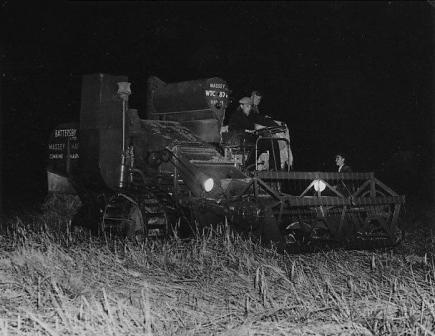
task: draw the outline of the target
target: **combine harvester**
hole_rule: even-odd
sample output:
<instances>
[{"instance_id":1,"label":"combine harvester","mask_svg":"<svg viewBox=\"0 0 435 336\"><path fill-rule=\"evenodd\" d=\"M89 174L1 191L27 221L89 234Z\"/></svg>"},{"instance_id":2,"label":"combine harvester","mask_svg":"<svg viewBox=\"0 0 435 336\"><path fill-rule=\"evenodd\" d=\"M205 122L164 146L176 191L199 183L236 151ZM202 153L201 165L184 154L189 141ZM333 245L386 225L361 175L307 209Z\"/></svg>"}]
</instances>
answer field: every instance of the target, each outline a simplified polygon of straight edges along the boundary
<instances>
[{"instance_id":1,"label":"combine harvester","mask_svg":"<svg viewBox=\"0 0 435 336\"><path fill-rule=\"evenodd\" d=\"M346 173L300 172L291 170L293 160L287 126L283 124L258 130L255 143L246 143L236 136L222 132L229 91L227 83L219 78L214 78L167 84L155 77L149 78L147 93L147 109L142 120L137 110L129 107L130 85L127 77L104 74L94 74L83 76L80 122L60 125L53 131L49 145L48 186L49 193L77 193L82 204L73 220L73 224L87 226L98 232L109 232L129 236L163 237L170 234L176 225L181 225L180 229L202 227L226 221L238 231L253 233L268 245L272 243L281 248L292 248L311 245L317 242L333 242L345 246L364 248L391 246L399 242L401 234L398 224L401 207L405 199L375 178L373 173ZM268 167L267 162L255 162L254 167L247 167L248 154L260 156L260 143L279 144L281 151L270 151L268 155L280 155L272 162L282 162L278 167Z\"/></svg>"}]
</instances>

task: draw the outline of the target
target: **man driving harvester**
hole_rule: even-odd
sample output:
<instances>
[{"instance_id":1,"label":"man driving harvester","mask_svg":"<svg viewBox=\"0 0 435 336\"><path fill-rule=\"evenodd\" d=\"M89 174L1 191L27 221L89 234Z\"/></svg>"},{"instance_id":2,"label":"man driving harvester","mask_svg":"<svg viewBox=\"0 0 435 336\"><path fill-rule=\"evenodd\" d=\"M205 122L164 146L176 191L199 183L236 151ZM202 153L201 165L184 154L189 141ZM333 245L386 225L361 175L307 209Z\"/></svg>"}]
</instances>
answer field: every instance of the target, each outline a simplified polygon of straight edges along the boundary
<instances>
[{"instance_id":1,"label":"man driving harvester","mask_svg":"<svg viewBox=\"0 0 435 336\"><path fill-rule=\"evenodd\" d=\"M233 133L233 137L237 137L240 145L246 148L250 152L244 166L249 170L255 166L255 144L258 138L258 133L260 130L271 126L271 124L265 126L261 119L268 119L276 126L278 126L271 118L258 118L258 114L253 111L253 100L249 97L244 97L239 100L239 106L233 114L230 119L228 127L229 132ZM258 144L257 161L261 163L262 169L269 169L269 163L271 168L278 171L281 166L279 147L277 141L273 140L269 141L259 141Z\"/></svg>"}]
</instances>

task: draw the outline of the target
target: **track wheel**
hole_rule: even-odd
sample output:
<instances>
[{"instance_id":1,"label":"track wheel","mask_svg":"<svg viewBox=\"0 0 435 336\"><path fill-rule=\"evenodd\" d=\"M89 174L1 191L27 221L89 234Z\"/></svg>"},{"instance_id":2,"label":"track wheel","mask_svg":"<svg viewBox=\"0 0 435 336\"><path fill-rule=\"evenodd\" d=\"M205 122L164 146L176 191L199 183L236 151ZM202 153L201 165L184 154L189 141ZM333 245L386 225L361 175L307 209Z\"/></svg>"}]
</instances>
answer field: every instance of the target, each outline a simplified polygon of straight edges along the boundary
<instances>
[{"instance_id":1,"label":"track wheel","mask_svg":"<svg viewBox=\"0 0 435 336\"><path fill-rule=\"evenodd\" d=\"M312 229L311 225L307 221L303 220L295 220L288 224L286 224L283 230L283 234L285 242L288 246L294 246L301 247L309 245Z\"/></svg>"},{"instance_id":2,"label":"track wheel","mask_svg":"<svg viewBox=\"0 0 435 336\"><path fill-rule=\"evenodd\" d=\"M131 238L144 233L144 222L140 208L136 201L130 196L123 194L118 194L110 199L105 208L101 224L101 228L103 233L125 236Z\"/></svg>"}]
</instances>

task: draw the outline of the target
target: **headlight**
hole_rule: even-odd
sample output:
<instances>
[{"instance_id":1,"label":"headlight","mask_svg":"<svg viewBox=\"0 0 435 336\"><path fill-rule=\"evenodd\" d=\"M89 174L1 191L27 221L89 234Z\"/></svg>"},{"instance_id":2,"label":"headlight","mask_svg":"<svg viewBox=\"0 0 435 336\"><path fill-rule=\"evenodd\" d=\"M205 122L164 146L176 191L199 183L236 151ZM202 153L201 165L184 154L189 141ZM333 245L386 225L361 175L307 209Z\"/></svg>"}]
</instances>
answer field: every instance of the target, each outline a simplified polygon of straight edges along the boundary
<instances>
[{"instance_id":1,"label":"headlight","mask_svg":"<svg viewBox=\"0 0 435 336\"><path fill-rule=\"evenodd\" d=\"M213 188L214 186L214 182L213 178L207 178L203 184L203 187L206 192L210 192Z\"/></svg>"},{"instance_id":2,"label":"headlight","mask_svg":"<svg viewBox=\"0 0 435 336\"><path fill-rule=\"evenodd\" d=\"M325 182L324 182L321 180L315 180L313 185L316 192L321 192L325 190L326 186Z\"/></svg>"}]
</instances>

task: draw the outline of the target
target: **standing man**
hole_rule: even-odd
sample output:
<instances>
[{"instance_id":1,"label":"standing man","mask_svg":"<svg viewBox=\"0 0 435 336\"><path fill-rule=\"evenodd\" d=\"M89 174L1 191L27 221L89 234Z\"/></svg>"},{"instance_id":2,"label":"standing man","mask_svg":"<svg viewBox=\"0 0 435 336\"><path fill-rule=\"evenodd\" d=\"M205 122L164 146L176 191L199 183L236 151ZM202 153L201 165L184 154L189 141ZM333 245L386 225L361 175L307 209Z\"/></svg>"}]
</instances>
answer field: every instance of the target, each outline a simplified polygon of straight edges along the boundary
<instances>
[{"instance_id":1,"label":"standing man","mask_svg":"<svg viewBox=\"0 0 435 336\"><path fill-rule=\"evenodd\" d=\"M260 91L256 90L251 92L251 99L254 113L259 114L259 107L258 107L261 102L262 98L262 94Z\"/></svg>"},{"instance_id":2,"label":"standing man","mask_svg":"<svg viewBox=\"0 0 435 336\"><path fill-rule=\"evenodd\" d=\"M348 172L352 172L352 170L350 166L345 163L346 159L345 155L341 153L340 153L336 155L335 160L336 164L338 167L338 172L344 172L342 173Z\"/></svg>"},{"instance_id":3,"label":"standing man","mask_svg":"<svg viewBox=\"0 0 435 336\"><path fill-rule=\"evenodd\" d=\"M346 159L345 155L341 153L338 153L335 158L336 164L338 167L338 172L341 173L348 173L352 172L352 170L350 166L349 166L345 163ZM354 190L351 185L346 185L342 179L340 179L338 184L335 187L336 190L344 196L349 198Z\"/></svg>"},{"instance_id":4,"label":"standing man","mask_svg":"<svg viewBox=\"0 0 435 336\"><path fill-rule=\"evenodd\" d=\"M263 95L260 91L256 90L254 90L251 94L251 98L250 96L252 107L253 117L256 124L261 125L267 127L274 127L278 126L277 124L270 116L263 113L260 113L259 106L262 100L263 96Z\"/></svg>"}]
</instances>

